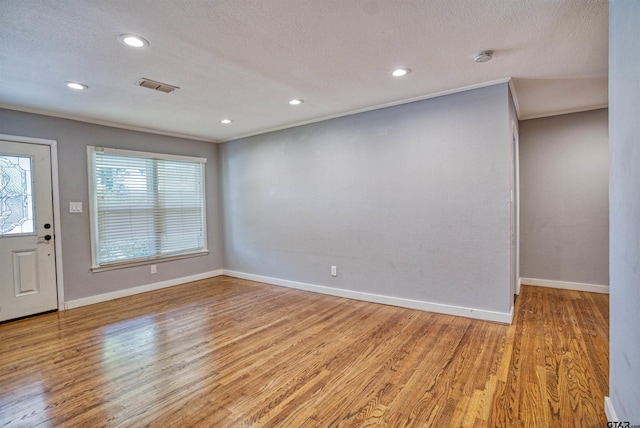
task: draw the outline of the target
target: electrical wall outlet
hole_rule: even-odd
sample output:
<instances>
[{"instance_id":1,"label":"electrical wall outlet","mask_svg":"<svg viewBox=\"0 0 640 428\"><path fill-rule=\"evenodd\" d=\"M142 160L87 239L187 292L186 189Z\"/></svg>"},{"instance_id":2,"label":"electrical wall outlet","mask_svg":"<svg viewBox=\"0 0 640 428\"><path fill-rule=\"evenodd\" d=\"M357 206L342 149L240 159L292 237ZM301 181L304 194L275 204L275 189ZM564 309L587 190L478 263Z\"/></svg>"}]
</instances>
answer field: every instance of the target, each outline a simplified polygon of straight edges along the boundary
<instances>
[{"instance_id":1,"label":"electrical wall outlet","mask_svg":"<svg viewBox=\"0 0 640 428\"><path fill-rule=\"evenodd\" d=\"M335 277L337 276L337 266L331 266L331 275Z\"/></svg>"},{"instance_id":2,"label":"electrical wall outlet","mask_svg":"<svg viewBox=\"0 0 640 428\"><path fill-rule=\"evenodd\" d=\"M156 274L157 272L157 267L155 264L150 266L150 273L152 274Z\"/></svg>"}]
</instances>

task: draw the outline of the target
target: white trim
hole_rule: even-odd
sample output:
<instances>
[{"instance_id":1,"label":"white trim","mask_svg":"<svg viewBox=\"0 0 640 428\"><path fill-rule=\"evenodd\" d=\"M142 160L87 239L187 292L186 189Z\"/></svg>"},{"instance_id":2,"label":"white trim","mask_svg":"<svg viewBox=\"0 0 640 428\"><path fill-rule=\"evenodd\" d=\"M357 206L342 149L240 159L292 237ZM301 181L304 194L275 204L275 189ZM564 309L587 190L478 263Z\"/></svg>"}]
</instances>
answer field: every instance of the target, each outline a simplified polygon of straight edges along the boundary
<instances>
[{"instance_id":1,"label":"white trim","mask_svg":"<svg viewBox=\"0 0 640 428\"><path fill-rule=\"evenodd\" d=\"M331 115L321 117L305 121L297 122L286 125L235 136L223 140L204 138L206 137L157 130L148 128L133 126L112 122L82 117L74 115L69 115L37 109L0 103L0 108L66 119L129 130L168 136L217 143L222 143L276 131L328 120L375 110L453 94L510 82L511 78L508 77L500 79L466 86L406 99L391 102ZM517 101L516 104L516 109L518 109Z\"/></svg>"},{"instance_id":2,"label":"white trim","mask_svg":"<svg viewBox=\"0 0 640 428\"><path fill-rule=\"evenodd\" d=\"M55 236L54 242L55 250L55 258L56 280L58 310L64 309L64 289L63 272L62 249L62 236L59 189L58 170L57 142L56 140L0 134L0 139L5 141L45 145L49 146L50 150L51 176L53 217Z\"/></svg>"},{"instance_id":3,"label":"white trim","mask_svg":"<svg viewBox=\"0 0 640 428\"><path fill-rule=\"evenodd\" d=\"M403 298L369 293L323 286L257 275L223 269L223 275L238 278L307 291L364 301L438 313L465 317L482 320L511 324L513 319L513 307L510 312L497 312L424 301Z\"/></svg>"},{"instance_id":4,"label":"white trim","mask_svg":"<svg viewBox=\"0 0 640 428\"><path fill-rule=\"evenodd\" d=\"M97 225L94 218L95 208L97 204L96 194L94 190L95 186L94 174L95 168L95 161L94 157L95 147L88 144L86 148L87 152L87 167L88 175L87 182L88 190L90 237L90 246L91 262L92 268L96 263L97 258L96 249L96 241L97 231L96 229Z\"/></svg>"},{"instance_id":5,"label":"white trim","mask_svg":"<svg viewBox=\"0 0 640 428\"><path fill-rule=\"evenodd\" d=\"M601 285L581 283L560 281L540 279L530 278L521 278L521 284L528 285L537 286L570 290L591 292L609 294L609 285Z\"/></svg>"},{"instance_id":6,"label":"white trim","mask_svg":"<svg viewBox=\"0 0 640 428\"><path fill-rule=\"evenodd\" d=\"M94 119L44 110L35 108L31 108L4 103L0 103L0 108L64 119L133 131L213 143L221 143L257 135L337 118L365 112L424 100L504 83L508 83L511 88L517 115L519 120L527 120L600 109L609 107L608 103L593 106L525 116L521 116L520 108L513 78L504 78L496 80L426 95L360 109L291 124L220 140L176 132L163 131L144 127L127 125L109 121Z\"/></svg>"},{"instance_id":7,"label":"white trim","mask_svg":"<svg viewBox=\"0 0 640 428\"><path fill-rule=\"evenodd\" d=\"M519 126L514 122L512 122L512 134L515 139L515 143L513 146L515 147L514 178L515 199L516 221L516 243L515 247L516 255L516 275L515 294L518 295L520 294L521 279L520 274L521 250L521 238L520 233L521 217L520 194L520 164L519 141Z\"/></svg>"},{"instance_id":8,"label":"white trim","mask_svg":"<svg viewBox=\"0 0 640 428\"><path fill-rule=\"evenodd\" d=\"M298 122L255 132L248 133L233 137L220 141L222 143L263 134L272 132L301 126L333 119L362 113L376 110L425 100L454 94L510 82L511 78L503 78L501 79L475 84L453 89L401 100L391 102L331 115L324 116L310 120Z\"/></svg>"},{"instance_id":9,"label":"white trim","mask_svg":"<svg viewBox=\"0 0 640 428\"><path fill-rule=\"evenodd\" d=\"M520 120L520 109L516 91L515 88L515 83L513 78L509 78L508 83L511 93L518 120Z\"/></svg>"},{"instance_id":10,"label":"white trim","mask_svg":"<svg viewBox=\"0 0 640 428\"><path fill-rule=\"evenodd\" d=\"M88 118L75 115L66 114L40 109L26 107L3 103L0 103L0 108L17 111L64 119L104 126L158 135L187 139L212 143L218 143L221 141L200 136L172 132L138 126L127 125L109 121Z\"/></svg>"},{"instance_id":11,"label":"white trim","mask_svg":"<svg viewBox=\"0 0 640 428\"><path fill-rule=\"evenodd\" d=\"M604 103L606 104L601 104L579 108L569 109L551 112L531 115L518 118L522 121L541 118L558 116L560 115L571 114L575 113L584 112L608 108L608 103Z\"/></svg>"},{"instance_id":12,"label":"white trim","mask_svg":"<svg viewBox=\"0 0 640 428\"><path fill-rule=\"evenodd\" d=\"M98 266L91 266L91 272L96 273L112 270L148 265L163 262L172 261L195 257L204 256L209 254L209 250L205 249L203 251L173 256L162 256L135 261L130 261L119 263L108 263Z\"/></svg>"},{"instance_id":13,"label":"white trim","mask_svg":"<svg viewBox=\"0 0 640 428\"><path fill-rule=\"evenodd\" d=\"M65 302L65 309L71 309L79 307L103 302L111 300L143 293L186 283L214 277L223 275L223 271L219 269L213 271L201 273L179 278L139 286L102 294L90 296L83 298L73 300Z\"/></svg>"},{"instance_id":14,"label":"white trim","mask_svg":"<svg viewBox=\"0 0 640 428\"><path fill-rule=\"evenodd\" d=\"M611 422L618 422L620 421L615 410L611 399L609 396L605 396L604 399L604 407L606 416L608 421Z\"/></svg>"},{"instance_id":15,"label":"white trim","mask_svg":"<svg viewBox=\"0 0 640 428\"><path fill-rule=\"evenodd\" d=\"M132 157L138 157L146 159L175 160L191 162L204 164L207 162L207 158L177 155L153 152L140 151L112 148L97 146L86 146L96 152L101 152L109 154Z\"/></svg>"}]
</instances>

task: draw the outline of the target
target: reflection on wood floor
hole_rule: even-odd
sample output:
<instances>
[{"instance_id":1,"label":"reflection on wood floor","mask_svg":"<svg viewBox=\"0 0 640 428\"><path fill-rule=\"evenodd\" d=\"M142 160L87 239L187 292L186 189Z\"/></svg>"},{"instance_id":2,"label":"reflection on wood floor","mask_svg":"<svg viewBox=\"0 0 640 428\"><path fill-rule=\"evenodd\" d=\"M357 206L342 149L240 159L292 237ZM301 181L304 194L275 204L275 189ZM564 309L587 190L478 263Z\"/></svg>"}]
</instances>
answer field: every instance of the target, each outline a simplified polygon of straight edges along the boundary
<instances>
[{"instance_id":1,"label":"reflection on wood floor","mask_svg":"<svg viewBox=\"0 0 640 428\"><path fill-rule=\"evenodd\" d=\"M352 427L375 426L387 427L607 426L602 402L608 393L608 295L524 286L517 300L513 326L332 297L226 277L219 277L58 313L48 314L0 325L0 426L173 427Z\"/></svg>"}]
</instances>

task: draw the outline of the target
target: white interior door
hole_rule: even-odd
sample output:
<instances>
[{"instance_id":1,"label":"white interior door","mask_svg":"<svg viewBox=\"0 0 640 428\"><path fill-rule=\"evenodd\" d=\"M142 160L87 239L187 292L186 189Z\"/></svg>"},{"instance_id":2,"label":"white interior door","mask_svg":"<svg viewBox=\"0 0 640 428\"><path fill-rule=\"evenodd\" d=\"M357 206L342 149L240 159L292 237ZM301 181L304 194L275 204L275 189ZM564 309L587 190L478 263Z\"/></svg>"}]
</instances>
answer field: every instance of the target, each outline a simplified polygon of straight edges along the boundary
<instances>
[{"instance_id":1,"label":"white interior door","mask_svg":"<svg viewBox=\"0 0 640 428\"><path fill-rule=\"evenodd\" d=\"M12 319L50 310L57 308L57 291L55 261L55 256L50 147L46 145L0 141L0 321Z\"/></svg>"}]
</instances>

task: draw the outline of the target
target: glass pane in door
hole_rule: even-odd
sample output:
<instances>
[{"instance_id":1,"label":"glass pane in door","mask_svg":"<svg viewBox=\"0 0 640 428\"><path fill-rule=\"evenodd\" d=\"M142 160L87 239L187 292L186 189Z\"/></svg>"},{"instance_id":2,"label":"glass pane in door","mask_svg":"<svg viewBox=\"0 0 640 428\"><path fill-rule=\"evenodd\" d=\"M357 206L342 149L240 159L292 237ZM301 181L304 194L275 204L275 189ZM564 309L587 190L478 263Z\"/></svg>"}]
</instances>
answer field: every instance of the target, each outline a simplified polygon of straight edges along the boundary
<instances>
[{"instance_id":1,"label":"glass pane in door","mask_svg":"<svg viewBox=\"0 0 640 428\"><path fill-rule=\"evenodd\" d=\"M24 234L34 234L33 192L32 175L32 160L31 156L7 155L0 154L0 237L6 237Z\"/></svg>"}]
</instances>

